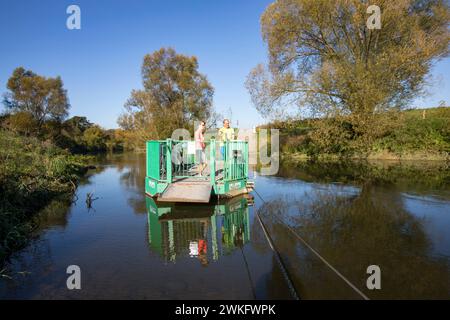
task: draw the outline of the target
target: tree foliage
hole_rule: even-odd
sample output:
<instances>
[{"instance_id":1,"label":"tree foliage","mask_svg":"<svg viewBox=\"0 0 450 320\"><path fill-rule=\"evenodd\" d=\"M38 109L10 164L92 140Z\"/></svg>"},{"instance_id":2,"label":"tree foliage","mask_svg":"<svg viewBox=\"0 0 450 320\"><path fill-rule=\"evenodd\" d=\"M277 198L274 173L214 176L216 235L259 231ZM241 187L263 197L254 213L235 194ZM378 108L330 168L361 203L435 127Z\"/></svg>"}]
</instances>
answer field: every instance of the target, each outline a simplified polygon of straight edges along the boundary
<instances>
[{"instance_id":1,"label":"tree foliage","mask_svg":"<svg viewBox=\"0 0 450 320\"><path fill-rule=\"evenodd\" d=\"M30 70L26 70L21 67L17 67L13 72L7 83L7 89L10 91L4 95L4 103L7 108L14 112L25 112L31 114L40 128L45 120L52 119L52 120L61 121L68 115L69 103L66 90L63 87L63 83L60 77L53 78L49 78L38 75Z\"/></svg>"},{"instance_id":2,"label":"tree foliage","mask_svg":"<svg viewBox=\"0 0 450 320\"><path fill-rule=\"evenodd\" d=\"M83 137L87 147L89 151L104 150L106 149L106 133L99 126L95 125L94 125L85 130L83 134Z\"/></svg>"},{"instance_id":3,"label":"tree foliage","mask_svg":"<svg viewBox=\"0 0 450 320\"><path fill-rule=\"evenodd\" d=\"M354 137L366 137L371 135L378 124L373 122L373 114L399 110L420 94L425 92L429 71L434 62L448 54L448 43L449 35L448 24L450 13L448 2L441 0L380 0L375 2L356 0L277 0L268 7L262 16L261 23L263 38L268 45L269 61L267 66L259 65L250 72L246 84L256 108L265 116L277 116L291 106L305 107L316 116L334 117L341 127L343 122L349 123ZM381 29L368 30L366 23L370 15L366 11L370 4L378 5L381 10ZM377 134L384 134L381 129Z\"/></svg>"},{"instance_id":4,"label":"tree foliage","mask_svg":"<svg viewBox=\"0 0 450 320\"><path fill-rule=\"evenodd\" d=\"M368 2L359 0L316 1L302 0L278 0L267 8L261 19L263 37L268 45L270 58L269 67L270 74L264 74L264 66L259 66L251 72L248 84L251 93L256 93L258 89L266 89L252 95L256 106L262 110L273 107L283 96L292 94L296 100L309 105L322 107L321 112L338 111L348 114L372 112L402 106L417 94L423 87L432 62L448 54L448 40L450 35L447 27L450 16L448 4L440 0L419 0L377 1L382 13L382 28L378 30L369 30L366 26Z\"/></svg>"},{"instance_id":5,"label":"tree foliage","mask_svg":"<svg viewBox=\"0 0 450 320\"><path fill-rule=\"evenodd\" d=\"M132 131L137 145L150 138L164 138L169 137L174 129L181 128L187 128L191 125L193 120L208 119L212 113L213 88L205 76L199 72L197 58L178 54L171 48L163 48L153 53L145 56L142 67L143 90L133 90L130 97L125 105L125 113L120 116L118 123L123 129Z\"/></svg>"},{"instance_id":6,"label":"tree foliage","mask_svg":"<svg viewBox=\"0 0 450 320\"><path fill-rule=\"evenodd\" d=\"M23 135L29 136L36 132L37 128L37 122L30 113L24 112L17 112L9 116L6 122L5 127L11 131Z\"/></svg>"},{"instance_id":7,"label":"tree foliage","mask_svg":"<svg viewBox=\"0 0 450 320\"><path fill-rule=\"evenodd\" d=\"M444 107L406 110L396 114L399 119L394 122L395 126L386 118L388 114L377 114L373 120L380 124L389 124L389 128L384 128L385 133L372 141L371 149L367 156L372 159L386 159L445 160L450 159L450 107ZM281 132L280 137L281 153L289 157L289 154L301 155L305 157L318 158L327 158L327 155L338 156L365 156L352 150L357 147L354 140L354 132L351 125L347 122L340 122L333 118L324 118L320 119L298 119L287 121L277 121L260 128L277 127ZM424 111L426 111L426 116L424 119Z\"/></svg>"}]
</instances>

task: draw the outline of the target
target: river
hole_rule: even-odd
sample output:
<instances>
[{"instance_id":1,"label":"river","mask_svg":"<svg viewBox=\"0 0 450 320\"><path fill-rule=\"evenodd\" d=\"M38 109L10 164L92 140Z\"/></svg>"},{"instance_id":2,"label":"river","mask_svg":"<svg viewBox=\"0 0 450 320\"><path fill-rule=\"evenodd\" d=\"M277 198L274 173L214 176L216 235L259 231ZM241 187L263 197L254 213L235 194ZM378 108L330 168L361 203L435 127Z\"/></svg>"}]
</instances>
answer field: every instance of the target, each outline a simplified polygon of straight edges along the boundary
<instances>
[{"instance_id":1,"label":"river","mask_svg":"<svg viewBox=\"0 0 450 320\"><path fill-rule=\"evenodd\" d=\"M161 204L144 195L145 155L127 153L100 157L97 165L80 184L72 203L56 200L38 214L39 225L28 246L12 255L0 280L0 298L17 299L293 299L284 270L301 299L450 299L450 177L448 163L433 162L400 164L391 162L359 163L284 163L276 176L261 176L258 170L251 171L256 190L254 200L243 197L216 201L207 205ZM80 268L81 289L69 290L66 283L69 276L66 269L73 264ZM368 267L374 265L379 268L380 289L367 288ZM269 244L257 217L258 212L282 261L281 266ZM96 199L89 208L86 203L86 194L92 192Z\"/></svg>"}]
</instances>

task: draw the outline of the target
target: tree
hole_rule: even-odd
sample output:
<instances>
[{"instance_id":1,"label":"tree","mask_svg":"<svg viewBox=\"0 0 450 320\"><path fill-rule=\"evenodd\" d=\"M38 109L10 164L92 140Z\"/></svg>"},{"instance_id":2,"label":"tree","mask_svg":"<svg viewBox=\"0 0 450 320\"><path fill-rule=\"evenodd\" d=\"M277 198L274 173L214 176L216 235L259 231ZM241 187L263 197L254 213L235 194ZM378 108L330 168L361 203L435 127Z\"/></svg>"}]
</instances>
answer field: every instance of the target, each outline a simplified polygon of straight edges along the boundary
<instances>
[{"instance_id":1,"label":"tree","mask_svg":"<svg viewBox=\"0 0 450 320\"><path fill-rule=\"evenodd\" d=\"M12 75L7 82L7 89L10 91L4 95L4 103L7 108L14 112L26 112L32 115L37 122L39 129L46 120L50 119L60 122L68 115L69 104L67 96L67 92L63 87L63 83L60 77L52 78L47 78L36 74L29 70L19 67L14 70Z\"/></svg>"},{"instance_id":2,"label":"tree","mask_svg":"<svg viewBox=\"0 0 450 320\"><path fill-rule=\"evenodd\" d=\"M70 135L75 136L81 135L85 130L93 126L93 122L92 124L86 117L82 116L74 116L64 121L63 126L65 131L67 131Z\"/></svg>"},{"instance_id":3,"label":"tree","mask_svg":"<svg viewBox=\"0 0 450 320\"><path fill-rule=\"evenodd\" d=\"M278 0L271 4L260 18L263 37L269 48L269 66L259 65L249 73L246 85L255 106L265 116L276 116L286 111L288 106L297 105L308 109L318 116L336 118L338 123L344 121L350 124L349 134L354 137L381 133L374 129L377 125L374 115L388 111L399 110L419 94L424 93L430 68L434 62L448 54L448 41L449 37L448 22L450 17L448 1L442 0L380 0L373 3L381 8L381 29L368 29L366 23L370 15L366 12L372 1L352 0L315 0Z\"/></svg>"},{"instance_id":4,"label":"tree","mask_svg":"<svg viewBox=\"0 0 450 320\"><path fill-rule=\"evenodd\" d=\"M84 132L89 128L95 125L89 121L86 117L80 116L73 116L62 123L61 127L60 134L56 137L55 142L59 147L64 148L68 148L71 152L78 153L82 153L87 151L87 147L84 138Z\"/></svg>"},{"instance_id":5,"label":"tree","mask_svg":"<svg viewBox=\"0 0 450 320\"><path fill-rule=\"evenodd\" d=\"M32 115L26 112L18 112L16 113L8 116L7 125L6 127L10 130L17 133L22 134L27 136L32 134L35 133L36 129L37 126L36 121L32 116Z\"/></svg>"},{"instance_id":6,"label":"tree","mask_svg":"<svg viewBox=\"0 0 450 320\"><path fill-rule=\"evenodd\" d=\"M86 145L89 151L102 151L106 149L106 137L107 139L105 132L99 126L95 125L93 125L85 130L83 134L83 137Z\"/></svg>"},{"instance_id":7,"label":"tree","mask_svg":"<svg viewBox=\"0 0 450 320\"><path fill-rule=\"evenodd\" d=\"M133 131L137 145L150 138L165 138L170 137L173 131L178 128L187 128L191 125L193 120L207 120L212 113L213 88L204 75L199 73L197 58L193 56L190 57L176 53L172 48L161 48L161 49L145 56L142 68L143 90L133 90L129 99L125 105L125 113L119 118L118 122L122 129Z\"/></svg>"}]
</instances>

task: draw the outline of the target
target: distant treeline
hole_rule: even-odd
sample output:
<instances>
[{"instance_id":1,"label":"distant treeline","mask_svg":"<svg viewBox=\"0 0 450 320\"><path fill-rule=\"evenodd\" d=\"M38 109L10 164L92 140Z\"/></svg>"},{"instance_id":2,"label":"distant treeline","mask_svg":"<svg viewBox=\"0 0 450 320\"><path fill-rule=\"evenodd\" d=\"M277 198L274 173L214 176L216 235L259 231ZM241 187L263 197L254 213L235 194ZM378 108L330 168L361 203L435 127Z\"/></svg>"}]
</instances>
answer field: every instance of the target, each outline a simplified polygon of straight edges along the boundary
<instances>
[{"instance_id":1,"label":"distant treeline","mask_svg":"<svg viewBox=\"0 0 450 320\"><path fill-rule=\"evenodd\" d=\"M103 129L100 126L90 122L86 117L74 116L64 121L60 121L52 119L45 120L40 126L31 114L25 111L21 111L0 116L0 125L3 129L25 137L34 137L44 141L48 141L63 149L66 149L72 153L93 153L109 151L122 151L126 146L124 137L125 135L124 131L120 129Z\"/></svg>"},{"instance_id":2,"label":"distant treeline","mask_svg":"<svg viewBox=\"0 0 450 320\"><path fill-rule=\"evenodd\" d=\"M127 145L124 140L124 131L112 129L107 130L91 122L85 117L75 116L67 119L70 107L67 92L60 77L44 77L22 67L18 67L13 72L7 83L7 91L3 96L4 112L0 117L0 128L9 131L24 137L34 137L40 140L49 142L72 153L87 153L123 150Z\"/></svg>"}]
</instances>

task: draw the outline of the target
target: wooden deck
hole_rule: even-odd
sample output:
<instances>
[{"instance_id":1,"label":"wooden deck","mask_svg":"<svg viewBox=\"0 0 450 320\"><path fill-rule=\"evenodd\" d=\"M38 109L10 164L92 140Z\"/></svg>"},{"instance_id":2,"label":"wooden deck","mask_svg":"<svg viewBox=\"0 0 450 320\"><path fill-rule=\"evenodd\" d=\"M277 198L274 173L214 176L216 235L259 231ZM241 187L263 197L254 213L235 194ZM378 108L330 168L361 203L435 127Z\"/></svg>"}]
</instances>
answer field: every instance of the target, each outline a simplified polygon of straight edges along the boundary
<instances>
[{"instance_id":1,"label":"wooden deck","mask_svg":"<svg viewBox=\"0 0 450 320\"><path fill-rule=\"evenodd\" d=\"M175 176L172 181L162 193L158 196L157 201L162 202L174 202L197 203L208 203L210 200L213 188L210 175L211 173L209 164L203 171L201 176L199 173L197 166L195 166L184 172L185 176L179 177ZM215 182L219 182L224 179L223 161L216 161ZM243 189L229 191L220 195L220 197L227 198L233 197L250 192L248 188L241 188Z\"/></svg>"},{"instance_id":2,"label":"wooden deck","mask_svg":"<svg viewBox=\"0 0 450 320\"><path fill-rule=\"evenodd\" d=\"M168 186L166 190L159 196L157 200L161 202L180 202L203 203L208 203L210 199L212 187L211 183L208 181L197 181L199 180L191 181L186 179L176 182L174 182Z\"/></svg>"},{"instance_id":3,"label":"wooden deck","mask_svg":"<svg viewBox=\"0 0 450 320\"><path fill-rule=\"evenodd\" d=\"M200 175L196 166L189 170L189 176L181 178L174 178L173 182L166 188L166 190L156 199L161 202L176 202L199 203L208 203L210 200L212 189L210 178L211 171L209 166L206 167L201 175ZM223 179L223 161L218 161L216 164L216 174L215 172L216 181Z\"/></svg>"},{"instance_id":4,"label":"wooden deck","mask_svg":"<svg viewBox=\"0 0 450 320\"><path fill-rule=\"evenodd\" d=\"M193 167L189 172L191 175L186 177L178 178L174 178L173 182L169 185L166 190L156 199L161 202L177 202L200 203L209 203L212 190L210 178L210 168L208 165L200 176L197 167ZM216 164L215 180L218 181L223 180L223 161L217 161ZM225 198L232 197L242 194L248 193L247 187L243 190L236 190L220 196Z\"/></svg>"}]
</instances>

